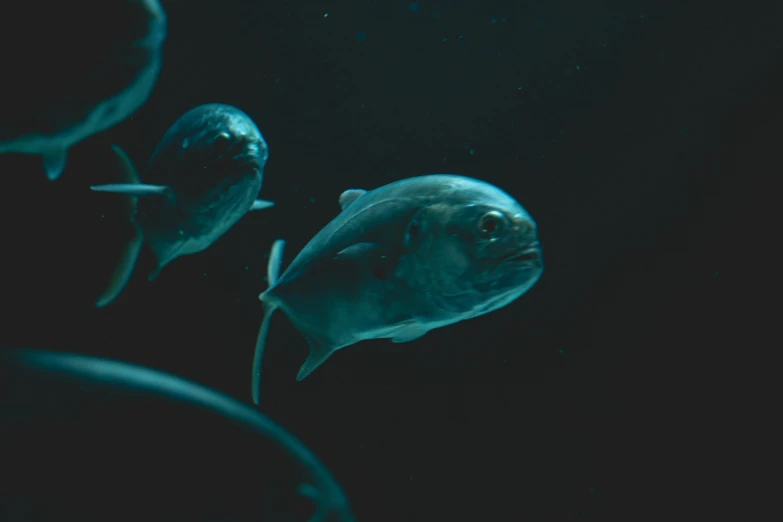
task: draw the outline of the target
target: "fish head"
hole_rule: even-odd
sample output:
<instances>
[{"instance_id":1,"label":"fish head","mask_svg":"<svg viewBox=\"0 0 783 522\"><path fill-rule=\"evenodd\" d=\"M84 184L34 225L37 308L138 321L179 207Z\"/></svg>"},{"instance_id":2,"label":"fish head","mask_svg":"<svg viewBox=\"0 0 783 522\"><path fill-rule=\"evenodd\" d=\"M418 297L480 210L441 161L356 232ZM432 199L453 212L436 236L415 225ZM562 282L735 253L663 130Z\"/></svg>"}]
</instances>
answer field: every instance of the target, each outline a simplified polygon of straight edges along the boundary
<instances>
[{"instance_id":1,"label":"fish head","mask_svg":"<svg viewBox=\"0 0 783 522\"><path fill-rule=\"evenodd\" d=\"M407 226L404 239L404 250L413 254L417 261L418 283L425 286L427 295L434 299L440 308L466 317L480 315L504 306L530 289L541 277L543 270L542 250L539 242L536 222L518 202L498 189L481 181L479 186L460 189L434 201L419 210Z\"/></svg>"},{"instance_id":2,"label":"fish head","mask_svg":"<svg viewBox=\"0 0 783 522\"><path fill-rule=\"evenodd\" d=\"M156 173L167 178L168 184L176 187L178 191L191 198L202 199L216 193L222 193L231 187L246 186L257 195L261 187L264 168L269 155L268 147L261 133L251 118L237 108L221 104L207 104L192 109L179 118L166 133L152 157L149 170L154 178Z\"/></svg>"}]
</instances>

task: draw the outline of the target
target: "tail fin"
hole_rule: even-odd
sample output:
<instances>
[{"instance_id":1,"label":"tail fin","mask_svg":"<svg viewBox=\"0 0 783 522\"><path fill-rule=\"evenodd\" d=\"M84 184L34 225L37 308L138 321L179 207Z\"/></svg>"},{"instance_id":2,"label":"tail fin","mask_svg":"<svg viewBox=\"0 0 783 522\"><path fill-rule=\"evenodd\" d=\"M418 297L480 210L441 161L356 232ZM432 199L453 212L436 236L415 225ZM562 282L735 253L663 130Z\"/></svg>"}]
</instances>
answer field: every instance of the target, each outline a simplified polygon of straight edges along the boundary
<instances>
[{"instance_id":1,"label":"tail fin","mask_svg":"<svg viewBox=\"0 0 783 522\"><path fill-rule=\"evenodd\" d=\"M115 300L125 287L132 274L140 253L143 241L143 235L135 221L131 220L132 226L132 236L125 245L107 286L95 303L97 307L105 307ZM141 184L132 163L123 150L113 144L112 149L114 153L123 186L130 186ZM129 216L133 216L136 209L136 196L126 195L125 200L125 208ZM102 192L100 186L90 188Z\"/></svg>"},{"instance_id":2,"label":"tail fin","mask_svg":"<svg viewBox=\"0 0 783 522\"><path fill-rule=\"evenodd\" d=\"M264 304L264 315L257 339L254 356L251 389L251 393L254 404L258 405L260 397L260 385L261 363L268 333L271 318L278 305L265 302L263 298L264 292L258 296ZM272 246L268 263L267 272L267 277L269 288L273 287L277 283L280 273L285 243L285 240L276 240Z\"/></svg>"}]
</instances>

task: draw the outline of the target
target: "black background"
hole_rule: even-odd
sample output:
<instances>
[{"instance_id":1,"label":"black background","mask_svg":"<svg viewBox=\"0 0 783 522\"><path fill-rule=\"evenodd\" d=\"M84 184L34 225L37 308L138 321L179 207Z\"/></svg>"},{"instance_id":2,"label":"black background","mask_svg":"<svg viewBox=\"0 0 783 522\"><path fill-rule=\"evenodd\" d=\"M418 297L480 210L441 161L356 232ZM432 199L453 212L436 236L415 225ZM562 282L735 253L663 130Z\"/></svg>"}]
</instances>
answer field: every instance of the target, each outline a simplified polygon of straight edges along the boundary
<instances>
[{"instance_id":1,"label":"black background","mask_svg":"<svg viewBox=\"0 0 783 522\"><path fill-rule=\"evenodd\" d=\"M546 265L543 279L518 301L492 314L434 331L412 343L365 342L340 351L303 382L294 381L307 352L306 343L281 314L274 320L264 364L262 410L296 435L325 462L345 488L359 521L637 519L652 512L685 518L753 506L740 500L750 451L735 436L739 425L748 436L751 403L744 393L765 386L763 379L745 380L772 359L765 331L773 317L769 274L779 235L774 177L781 172L783 57L780 3L593 1L421 1L416 10L402 1L261 2L163 1L170 21L163 68L153 95L133 118L72 148L63 178L49 184L37 156L0 156L3 184L3 344L93 354L140 363L189 378L246 401L269 247L275 238L287 239L286 264L339 210L338 195L347 188L374 188L398 179L426 173L459 173L495 183L516 197L538 221ZM205 253L175 260L153 284L146 281L147 258L124 294L105 311L92 308L125 232L108 198L86 188L107 178L110 143L120 144L141 169L166 129L186 110L208 101L235 104L254 118L271 148L261 196L278 205L246 217Z\"/></svg>"}]
</instances>

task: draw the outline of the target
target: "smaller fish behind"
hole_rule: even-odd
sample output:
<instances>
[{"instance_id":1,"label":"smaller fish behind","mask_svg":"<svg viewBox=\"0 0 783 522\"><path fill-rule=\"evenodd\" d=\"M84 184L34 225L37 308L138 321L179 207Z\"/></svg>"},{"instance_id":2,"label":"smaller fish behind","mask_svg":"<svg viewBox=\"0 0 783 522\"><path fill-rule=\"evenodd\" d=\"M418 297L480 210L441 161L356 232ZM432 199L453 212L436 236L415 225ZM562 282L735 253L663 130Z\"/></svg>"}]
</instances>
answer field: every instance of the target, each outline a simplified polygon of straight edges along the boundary
<instances>
[{"instance_id":1,"label":"smaller fish behind","mask_svg":"<svg viewBox=\"0 0 783 522\"><path fill-rule=\"evenodd\" d=\"M96 303L99 308L108 305L122 292L133 272L143 243L147 243L157 259L157 266L148 276L152 281L167 264L178 257L203 251L216 241L250 210L259 210L273 206L272 202L256 199L262 185L264 167L268 158L268 147L258 128L248 115L233 106L218 104L204 104L188 111L169 128L154 152L145 176L154 184L141 183L131 162L119 147L113 147L124 183L91 186L93 191L123 194L127 196L134 233L124 250L107 287Z\"/></svg>"},{"instance_id":2,"label":"smaller fish behind","mask_svg":"<svg viewBox=\"0 0 783 522\"><path fill-rule=\"evenodd\" d=\"M416 340L431 330L480 316L508 305L531 288L543 274L543 261L535 221L517 201L500 189L483 181L456 175L427 175L402 180L368 191L357 189L345 190L338 200L343 211L317 233L280 276L284 244L282 240L274 242L268 263L268 289L259 296L264 306L264 316L257 340L253 364L251 392L254 403L259 404L261 363L272 314L280 308L306 339L311 349L296 378L302 381L337 350L364 340L388 338L397 344Z\"/></svg>"}]
</instances>

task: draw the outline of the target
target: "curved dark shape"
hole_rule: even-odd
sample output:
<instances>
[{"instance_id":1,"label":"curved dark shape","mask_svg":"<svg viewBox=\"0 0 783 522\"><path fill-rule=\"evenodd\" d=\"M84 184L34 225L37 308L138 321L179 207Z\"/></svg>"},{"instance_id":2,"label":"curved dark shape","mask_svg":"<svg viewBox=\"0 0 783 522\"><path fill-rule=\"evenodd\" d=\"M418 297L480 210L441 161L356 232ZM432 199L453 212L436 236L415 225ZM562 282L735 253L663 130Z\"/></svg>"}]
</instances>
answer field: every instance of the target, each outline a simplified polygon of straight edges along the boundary
<instances>
[{"instance_id":1,"label":"curved dark shape","mask_svg":"<svg viewBox=\"0 0 783 522\"><path fill-rule=\"evenodd\" d=\"M87 356L24 349L0 351L0 519L11 522L60 520L99 521L142 520L191 521L354 521L341 488L315 456L287 432L259 412L231 398L176 377L129 364Z\"/></svg>"}]
</instances>

